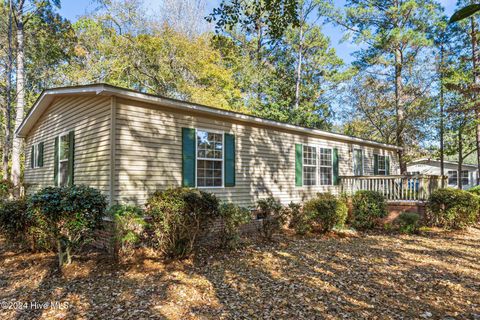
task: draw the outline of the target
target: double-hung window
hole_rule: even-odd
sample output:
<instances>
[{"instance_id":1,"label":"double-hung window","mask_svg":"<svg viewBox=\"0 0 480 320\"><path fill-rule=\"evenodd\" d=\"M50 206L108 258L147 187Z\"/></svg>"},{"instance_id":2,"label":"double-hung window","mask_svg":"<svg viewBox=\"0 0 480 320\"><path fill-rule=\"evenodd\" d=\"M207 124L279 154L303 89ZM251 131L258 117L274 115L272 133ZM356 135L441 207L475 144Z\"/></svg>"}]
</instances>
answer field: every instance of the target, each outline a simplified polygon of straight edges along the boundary
<instances>
[{"instance_id":1,"label":"double-hung window","mask_svg":"<svg viewBox=\"0 0 480 320\"><path fill-rule=\"evenodd\" d=\"M223 133L201 130L196 130L196 138L197 172L196 179L197 187L223 187L223 158L224 154L223 141Z\"/></svg>"},{"instance_id":2,"label":"double-hung window","mask_svg":"<svg viewBox=\"0 0 480 320\"><path fill-rule=\"evenodd\" d=\"M43 142L42 142L32 145L31 152L31 168L39 168L43 166Z\"/></svg>"},{"instance_id":3,"label":"double-hung window","mask_svg":"<svg viewBox=\"0 0 480 320\"><path fill-rule=\"evenodd\" d=\"M447 171L448 181L448 185L455 186L457 185L458 173L456 170L450 170L452 171Z\"/></svg>"},{"instance_id":4,"label":"double-hung window","mask_svg":"<svg viewBox=\"0 0 480 320\"><path fill-rule=\"evenodd\" d=\"M64 134L59 136L58 153L58 186L67 186L68 182L69 168L69 163L70 147L71 149L70 143L69 134Z\"/></svg>"},{"instance_id":5,"label":"double-hung window","mask_svg":"<svg viewBox=\"0 0 480 320\"><path fill-rule=\"evenodd\" d=\"M357 176L362 176L363 174L363 150L361 149L354 149L353 152L353 167L354 175Z\"/></svg>"},{"instance_id":6,"label":"double-hung window","mask_svg":"<svg viewBox=\"0 0 480 320\"><path fill-rule=\"evenodd\" d=\"M316 185L317 181L317 148L315 147L304 145L303 148L303 185Z\"/></svg>"},{"instance_id":7,"label":"double-hung window","mask_svg":"<svg viewBox=\"0 0 480 320\"><path fill-rule=\"evenodd\" d=\"M320 173L319 178L319 184L322 185L332 185L333 177L333 168L332 149L330 148L320 148L319 151L319 167Z\"/></svg>"},{"instance_id":8,"label":"double-hung window","mask_svg":"<svg viewBox=\"0 0 480 320\"><path fill-rule=\"evenodd\" d=\"M387 175L386 156L380 155L378 155L378 175Z\"/></svg>"},{"instance_id":9,"label":"double-hung window","mask_svg":"<svg viewBox=\"0 0 480 320\"><path fill-rule=\"evenodd\" d=\"M462 170L461 173L462 185L464 186L469 184L469 171L467 170Z\"/></svg>"}]
</instances>

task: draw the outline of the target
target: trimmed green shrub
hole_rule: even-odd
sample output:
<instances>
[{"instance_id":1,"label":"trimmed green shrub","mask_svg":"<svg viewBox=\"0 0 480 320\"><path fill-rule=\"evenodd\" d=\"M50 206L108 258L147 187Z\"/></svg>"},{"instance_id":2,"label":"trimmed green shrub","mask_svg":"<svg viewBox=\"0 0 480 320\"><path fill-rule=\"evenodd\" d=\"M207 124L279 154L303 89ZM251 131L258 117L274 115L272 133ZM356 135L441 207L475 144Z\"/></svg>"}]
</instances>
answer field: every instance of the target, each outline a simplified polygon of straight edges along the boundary
<instances>
[{"instance_id":1,"label":"trimmed green shrub","mask_svg":"<svg viewBox=\"0 0 480 320\"><path fill-rule=\"evenodd\" d=\"M16 200L5 200L0 203L0 230L9 242L23 242L25 239L25 235L29 233L30 229L36 222L27 210L27 203L24 199Z\"/></svg>"},{"instance_id":2,"label":"trimmed green shrub","mask_svg":"<svg viewBox=\"0 0 480 320\"><path fill-rule=\"evenodd\" d=\"M474 187L473 187L467 190L469 192L478 196L480 196L480 186L476 186Z\"/></svg>"},{"instance_id":3,"label":"trimmed green shrub","mask_svg":"<svg viewBox=\"0 0 480 320\"><path fill-rule=\"evenodd\" d=\"M278 200L271 196L264 199L257 200L257 218L263 219L259 229L261 236L266 240L271 241L273 237L274 233L279 231L285 222L286 218L286 213L282 205Z\"/></svg>"},{"instance_id":4,"label":"trimmed green shrub","mask_svg":"<svg viewBox=\"0 0 480 320\"><path fill-rule=\"evenodd\" d=\"M418 232L420 216L419 214L412 212L404 212L399 215L398 220L399 218L400 230L401 232L410 234Z\"/></svg>"},{"instance_id":5,"label":"trimmed green shrub","mask_svg":"<svg viewBox=\"0 0 480 320\"><path fill-rule=\"evenodd\" d=\"M316 197L308 201L304 205L304 214L312 220L310 221L317 223L320 227L322 232L327 232L332 230L336 226L342 227L344 224L348 214L348 209L346 203L330 193L318 193Z\"/></svg>"},{"instance_id":6,"label":"trimmed green shrub","mask_svg":"<svg viewBox=\"0 0 480 320\"><path fill-rule=\"evenodd\" d=\"M361 190L356 192L352 199L352 206L353 208L352 212L353 218L352 224L355 228L362 229L368 229L373 228L376 224L378 219L382 218L387 216L387 204L385 199L383 195L376 191L371 191Z\"/></svg>"},{"instance_id":7,"label":"trimmed green shrub","mask_svg":"<svg viewBox=\"0 0 480 320\"><path fill-rule=\"evenodd\" d=\"M289 218L289 228L293 228L298 235L303 235L311 231L310 218L305 213L303 209L301 204L296 203L292 202L285 208L286 213Z\"/></svg>"},{"instance_id":8,"label":"trimmed green shrub","mask_svg":"<svg viewBox=\"0 0 480 320\"><path fill-rule=\"evenodd\" d=\"M43 189L29 198L29 210L39 219L43 222L43 227L46 234L55 242L57 249L60 268L65 264L70 264L72 251L78 247L92 240L93 240L93 232L96 228L100 227L107 205L106 197L98 190L85 186L73 186L69 187L49 187Z\"/></svg>"},{"instance_id":9,"label":"trimmed green shrub","mask_svg":"<svg viewBox=\"0 0 480 320\"><path fill-rule=\"evenodd\" d=\"M472 193L462 190L450 188L449 188L435 190L429 197L427 205L427 212L430 224L434 226L450 229L461 229L475 224L479 213L480 205L479 197Z\"/></svg>"},{"instance_id":10,"label":"trimmed green shrub","mask_svg":"<svg viewBox=\"0 0 480 320\"><path fill-rule=\"evenodd\" d=\"M219 203L214 194L194 189L184 188L175 188L156 192L147 200L147 209L146 214L151 215L151 222L149 226L152 232L152 242L154 247L167 257L172 258L179 258L184 257L192 252L195 243L202 226L211 219L218 216L218 211Z\"/></svg>"},{"instance_id":11,"label":"trimmed green shrub","mask_svg":"<svg viewBox=\"0 0 480 320\"><path fill-rule=\"evenodd\" d=\"M222 203L219 208L219 214L223 220L223 224L222 229L220 233L220 238L222 247L226 248L233 249L237 247L240 239L240 234L239 229L242 224L248 223L251 219L251 213L249 209L242 207L236 205L232 203Z\"/></svg>"},{"instance_id":12,"label":"trimmed green shrub","mask_svg":"<svg viewBox=\"0 0 480 320\"><path fill-rule=\"evenodd\" d=\"M114 254L117 259L129 255L133 252L133 248L141 242L147 223L145 222L143 210L135 206L127 205L116 205L109 208L108 215L113 219L114 227L114 235L113 239L114 243Z\"/></svg>"}]
</instances>

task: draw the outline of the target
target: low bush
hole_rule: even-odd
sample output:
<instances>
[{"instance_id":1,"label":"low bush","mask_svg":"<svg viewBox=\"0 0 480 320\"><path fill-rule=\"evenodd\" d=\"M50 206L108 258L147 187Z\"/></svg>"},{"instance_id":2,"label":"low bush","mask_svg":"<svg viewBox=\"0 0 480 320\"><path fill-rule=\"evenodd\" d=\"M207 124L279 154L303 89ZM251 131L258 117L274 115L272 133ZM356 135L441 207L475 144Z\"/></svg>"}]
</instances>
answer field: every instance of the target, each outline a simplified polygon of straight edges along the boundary
<instances>
[{"instance_id":1,"label":"low bush","mask_svg":"<svg viewBox=\"0 0 480 320\"><path fill-rule=\"evenodd\" d=\"M416 213L412 212L403 212L398 216L399 221L400 231L404 233L412 234L418 232L419 226L420 215Z\"/></svg>"},{"instance_id":2,"label":"low bush","mask_svg":"<svg viewBox=\"0 0 480 320\"><path fill-rule=\"evenodd\" d=\"M467 190L469 192L478 196L480 196L480 186L476 186L474 187L473 187Z\"/></svg>"},{"instance_id":3,"label":"low bush","mask_svg":"<svg viewBox=\"0 0 480 320\"><path fill-rule=\"evenodd\" d=\"M427 212L429 223L434 226L450 229L461 229L472 225L477 221L480 205L479 197L472 193L467 191L449 188L435 190L429 197L427 205Z\"/></svg>"},{"instance_id":4,"label":"low bush","mask_svg":"<svg viewBox=\"0 0 480 320\"><path fill-rule=\"evenodd\" d=\"M34 220L27 210L27 203L24 198L19 200L5 200L0 203L0 229L2 233L8 241L13 242L25 241L24 235L28 234L31 227L35 224Z\"/></svg>"},{"instance_id":5,"label":"low bush","mask_svg":"<svg viewBox=\"0 0 480 320\"><path fill-rule=\"evenodd\" d=\"M187 188L173 188L162 191L157 191L147 200L147 209L146 213L151 216L151 222L149 226L152 232L152 242L154 247L167 257L172 258L180 258L185 256L192 252L198 234L205 223L218 215L218 211L219 203L214 194Z\"/></svg>"},{"instance_id":6,"label":"low bush","mask_svg":"<svg viewBox=\"0 0 480 320\"><path fill-rule=\"evenodd\" d=\"M332 230L336 226L343 227L348 214L348 209L346 203L330 193L318 193L316 197L308 201L304 205L304 210L305 216L310 218L309 219L319 225L322 232L327 232Z\"/></svg>"},{"instance_id":7,"label":"low bush","mask_svg":"<svg viewBox=\"0 0 480 320\"><path fill-rule=\"evenodd\" d=\"M289 218L289 228L294 229L297 234L303 235L311 231L310 218L305 214L301 204L296 203L292 202L285 208L286 213Z\"/></svg>"},{"instance_id":8,"label":"low bush","mask_svg":"<svg viewBox=\"0 0 480 320\"><path fill-rule=\"evenodd\" d=\"M384 197L381 193L374 191L370 191L362 190L355 193L352 199L352 211L353 219L352 224L355 228L362 229L369 229L374 227L379 219L387 216L387 205L386 201Z\"/></svg>"},{"instance_id":9,"label":"low bush","mask_svg":"<svg viewBox=\"0 0 480 320\"><path fill-rule=\"evenodd\" d=\"M97 190L86 186L73 186L69 187L49 187L41 190L30 198L29 203L29 208L30 212L43 222L41 228L46 234L51 239L55 242L57 249L60 267L71 262L72 250L78 249L82 245L93 239L93 232L97 227L101 226L101 222L105 212L107 204L106 197Z\"/></svg>"},{"instance_id":10,"label":"low bush","mask_svg":"<svg viewBox=\"0 0 480 320\"><path fill-rule=\"evenodd\" d=\"M117 205L109 208L108 215L113 219L114 225L114 234L113 238L114 244L114 253L116 258L118 259L125 256L132 255L134 247L141 242L147 224L144 219L143 210L135 206L127 205Z\"/></svg>"},{"instance_id":11,"label":"low bush","mask_svg":"<svg viewBox=\"0 0 480 320\"><path fill-rule=\"evenodd\" d=\"M285 222L286 218L286 212L283 207L281 203L276 199L271 196L264 199L257 200L257 217L263 219L261 224L259 228L259 232L264 239L269 241L272 240L274 233L279 231Z\"/></svg>"},{"instance_id":12,"label":"low bush","mask_svg":"<svg viewBox=\"0 0 480 320\"><path fill-rule=\"evenodd\" d=\"M248 223L251 219L251 214L249 209L242 207L236 205L232 203L222 203L219 208L219 214L223 221L223 225L222 229L220 233L220 239L222 247L226 248L233 249L237 247L240 239L240 234L239 229L242 224Z\"/></svg>"}]
</instances>

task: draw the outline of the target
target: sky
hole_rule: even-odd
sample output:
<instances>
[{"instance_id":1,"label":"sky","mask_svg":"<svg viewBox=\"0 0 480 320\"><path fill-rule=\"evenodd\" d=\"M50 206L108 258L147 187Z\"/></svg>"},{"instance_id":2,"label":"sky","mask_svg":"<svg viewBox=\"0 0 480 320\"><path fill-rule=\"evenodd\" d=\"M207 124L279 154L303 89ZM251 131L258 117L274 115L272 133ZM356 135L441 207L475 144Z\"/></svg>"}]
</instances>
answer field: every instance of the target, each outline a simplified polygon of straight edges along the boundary
<instances>
[{"instance_id":1,"label":"sky","mask_svg":"<svg viewBox=\"0 0 480 320\"><path fill-rule=\"evenodd\" d=\"M356 45L348 41L342 41L343 31L338 27L331 24L323 25L323 31L331 40L331 44L336 50L338 56L344 60L347 64L353 61L352 53L356 51L357 49ZM78 17L90 11L95 8L92 0L62 0L61 5L60 14L72 21L76 21ZM158 12L161 8L162 0L145 0L146 4L146 8L152 12ZM446 10L446 14L449 16L453 13L455 6L457 0L439 0ZM207 3L206 13L210 12L220 1L218 0L208 0ZM341 7L345 5L345 0L334 0L336 6Z\"/></svg>"}]
</instances>

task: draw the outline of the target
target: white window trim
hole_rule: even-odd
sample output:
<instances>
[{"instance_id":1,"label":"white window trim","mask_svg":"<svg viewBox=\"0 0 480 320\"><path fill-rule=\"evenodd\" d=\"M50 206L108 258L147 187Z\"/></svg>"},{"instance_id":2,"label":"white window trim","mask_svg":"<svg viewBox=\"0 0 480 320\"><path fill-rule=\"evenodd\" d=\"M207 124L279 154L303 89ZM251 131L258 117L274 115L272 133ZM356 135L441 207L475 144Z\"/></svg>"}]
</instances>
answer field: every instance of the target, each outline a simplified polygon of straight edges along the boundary
<instances>
[{"instance_id":1,"label":"white window trim","mask_svg":"<svg viewBox=\"0 0 480 320\"><path fill-rule=\"evenodd\" d=\"M319 149L318 145L308 144L302 144L302 186L307 187L311 187L320 185L319 184ZM305 160L304 153L304 149L305 145L307 147L311 147L315 148L316 165L305 165L304 160ZM306 185L305 182L304 172L303 169L305 166L310 167L315 167L316 169L315 183L312 185Z\"/></svg>"},{"instance_id":2,"label":"white window trim","mask_svg":"<svg viewBox=\"0 0 480 320\"><path fill-rule=\"evenodd\" d=\"M373 155L377 155L377 159L379 159L379 157L384 157L384 165L385 169L381 171L385 171L385 174L380 174L380 168L379 166L380 160L377 164L378 171L378 175L383 176L387 176L387 157L389 157L389 155L381 154L375 154Z\"/></svg>"},{"instance_id":3,"label":"white window trim","mask_svg":"<svg viewBox=\"0 0 480 320\"><path fill-rule=\"evenodd\" d=\"M58 171L57 177L56 186L60 186L61 165L61 163L71 160L67 157L67 159L62 159L60 158L61 154L61 138L66 136L68 140L69 136L69 132L67 132L59 135L58 136L58 147L57 151L58 157L58 162L57 173ZM69 148L71 147L69 144Z\"/></svg>"},{"instance_id":4,"label":"white window trim","mask_svg":"<svg viewBox=\"0 0 480 320\"><path fill-rule=\"evenodd\" d=\"M470 171L468 170L461 170L460 178L462 183L462 186L466 186L470 185ZM463 174L465 172L467 172L467 177L465 178L469 181L465 184L463 182L464 179Z\"/></svg>"},{"instance_id":5,"label":"white window trim","mask_svg":"<svg viewBox=\"0 0 480 320\"><path fill-rule=\"evenodd\" d=\"M195 128L195 187L203 189L219 189L224 188L224 180L225 170L224 166L225 156L225 132L220 130L210 129L199 128ZM211 133L222 134L222 159L203 158L199 158L197 149L198 147L197 141L197 137L198 131L210 132ZM197 174L198 166L198 160L221 161L221 168L222 172L221 176L222 182L221 186L198 186Z\"/></svg>"},{"instance_id":6,"label":"white window trim","mask_svg":"<svg viewBox=\"0 0 480 320\"><path fill-rule=\"evenodd\" d=\"M365 175L365 166L364 155L364 151L362 148L353 146L352 159L353 157L352 166L352 171L354 176L355 174L355 163L356 160L355 156L355 152L356 150L360 150L361 151L362 167L362 172L361 176Z\"/></svg>"},{"instance_id":7,"label":"white window trim","mask_svg":"<svg viewBox=\"0 0 480 320\"><path fill-rule=\"evenodd\" d=\"M458 170L447 170L447 184L450 186L458 186L458 178L459 180ZM450 183L449 182L450 178L449 173L452 172L453 172L457 174L456 179L457 182L452 184Z\"/></svg>"},{"instance_id":8,"label":"white window trim","mask_svg":"<svg viewBox=\"0 0 480 320\"><path fill-rule=\"evenodd\" d=\"M334 185L333 166L334 168L333 157L333 147L323 145L319 145L318 148L317 152L318 162L318 175L317 180L318 178L317 185L320 186L332 186ZM320 149L328 149L330 150L331 160L331 166L329 166L321 165L320 156ZM325 168L330 168L331 178L331 183L329 184L320 184L320 172L321 174L320 170L322 167Z\"/></svg>"},{"instance_id":9,"label":"white window trim","mask_svg":"<svg viewBox=\"0 0 480 320\"><path fill-rule=\"evenodd\" d=\"M40 168L38 161L39 151L39 147L40 143L34 143L36 144L32 144L33 150L33 160L32 158L33 164L33 169L34 169Z\"/></svg>"}]
</instances>

